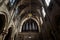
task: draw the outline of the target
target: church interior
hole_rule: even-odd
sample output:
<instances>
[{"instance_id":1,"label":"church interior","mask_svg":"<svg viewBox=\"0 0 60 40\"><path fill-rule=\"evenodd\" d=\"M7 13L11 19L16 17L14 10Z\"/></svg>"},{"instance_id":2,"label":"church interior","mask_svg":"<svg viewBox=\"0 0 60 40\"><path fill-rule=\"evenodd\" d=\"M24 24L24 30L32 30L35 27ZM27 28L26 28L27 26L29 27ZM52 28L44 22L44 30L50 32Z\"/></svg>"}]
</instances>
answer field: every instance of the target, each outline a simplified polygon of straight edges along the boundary
<instances>
[{"instance_id":1,"label":"church interior","mask_svg":"<svg viewBox=\"0 0 60 40\"><path fill-rule=\"evenodd\" d=\"M60 0L0 0L0 40L60 40Z\"/></svg>"}]
</instances>

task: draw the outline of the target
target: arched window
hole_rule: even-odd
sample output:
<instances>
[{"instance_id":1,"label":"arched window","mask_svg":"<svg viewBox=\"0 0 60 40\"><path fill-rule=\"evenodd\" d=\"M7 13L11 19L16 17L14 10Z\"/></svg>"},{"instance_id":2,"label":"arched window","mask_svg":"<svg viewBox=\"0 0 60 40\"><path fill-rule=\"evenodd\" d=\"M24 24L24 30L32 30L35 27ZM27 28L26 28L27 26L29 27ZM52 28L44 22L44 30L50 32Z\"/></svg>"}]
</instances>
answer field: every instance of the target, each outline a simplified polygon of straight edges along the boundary
<instances>
[{"instance_id":1,"label":"arched window","mask_svg":"<svg viewBox=\"0 0 60 40\"><path fill-rule=\"evenodd\" d=\"M12 10L10 9L14 8L14 6L16 2L16 0L9 0L8 5L7 3L8 10Z\"/></svg>"},{"instance_id":2,"label":"arched window","mask_svg":"<svg viewBox=\"0 0 60 40\"><path fill-rule=\"evenodd\" d=\"M2 32L5 26L6 18L5 20L5 15L1 14L0 15L0 34Z\"/></svg>"},{"instance_id":3,"label":"arched window","mask_svg":"<svg viewBox=\"0 0 60 40\"><path fill-rule=\"evenodd\" d=\"M45 1L47 5L48 7L49 5L51 0L45 0Z\"/></svg>"},{"instance_id":4,"label":"arched window","mask_svg":"<svg viewBox=\"0 0 60 40\"><path fill-rule=\"evenodd\" d=\"M15 0L10 0L9 3L10 1L10 6L12 6L14 4Z\"/></svg>"},{"instance_id":5,"label":"arched window","mask_svg":"<svg viewBox=\"0 0 60 40\"><path fill-rule=\"evenodd\" d=\"M22 27L22 32L38 32L39 30L38 31L38 26L36 22L34 20L30 19L25 22L24 23Z\"/></svg>"}]
</instances>

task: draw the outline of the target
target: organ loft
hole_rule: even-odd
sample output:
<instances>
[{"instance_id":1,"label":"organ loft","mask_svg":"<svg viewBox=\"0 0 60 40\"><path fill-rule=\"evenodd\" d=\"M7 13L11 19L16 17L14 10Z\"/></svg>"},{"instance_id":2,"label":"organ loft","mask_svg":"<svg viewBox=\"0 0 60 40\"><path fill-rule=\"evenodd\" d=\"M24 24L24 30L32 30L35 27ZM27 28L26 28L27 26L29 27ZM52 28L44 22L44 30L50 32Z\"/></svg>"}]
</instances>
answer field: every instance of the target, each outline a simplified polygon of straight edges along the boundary
<instances>
[{"instance_id":1,"label":"organ loft","mask_svg":"<svg viewBox=\"0 0 60 40\"><path fill-rule=\"evenodd\" d=\"M60 0L0 0L0 40L60 40Z\"/></svg>"}]
</instances>

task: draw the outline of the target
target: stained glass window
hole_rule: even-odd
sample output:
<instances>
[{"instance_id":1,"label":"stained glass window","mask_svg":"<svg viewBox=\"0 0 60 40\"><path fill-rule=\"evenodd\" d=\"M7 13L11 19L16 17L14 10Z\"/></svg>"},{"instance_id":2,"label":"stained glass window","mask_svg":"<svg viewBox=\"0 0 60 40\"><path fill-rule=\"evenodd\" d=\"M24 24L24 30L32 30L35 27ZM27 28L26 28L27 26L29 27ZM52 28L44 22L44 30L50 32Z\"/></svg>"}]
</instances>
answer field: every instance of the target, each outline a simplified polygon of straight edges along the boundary
<instances>
[{"instance_id":1,"label":"stained glass window","mask_svg":"<svg viewBox=\"0 0 60 40\"><path fill-rule=\"evenodd\" d=\"M22 32L38 32L38 26L36 22L34 20L30 19L31 20L27 20L23 25L22 28Z\"/></svg>"}]
</instances>

